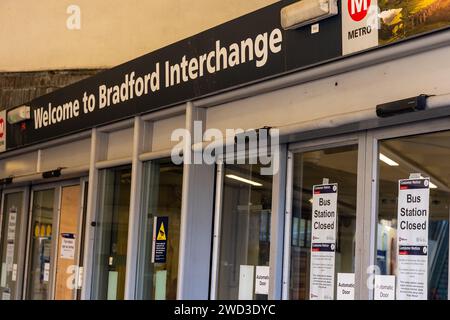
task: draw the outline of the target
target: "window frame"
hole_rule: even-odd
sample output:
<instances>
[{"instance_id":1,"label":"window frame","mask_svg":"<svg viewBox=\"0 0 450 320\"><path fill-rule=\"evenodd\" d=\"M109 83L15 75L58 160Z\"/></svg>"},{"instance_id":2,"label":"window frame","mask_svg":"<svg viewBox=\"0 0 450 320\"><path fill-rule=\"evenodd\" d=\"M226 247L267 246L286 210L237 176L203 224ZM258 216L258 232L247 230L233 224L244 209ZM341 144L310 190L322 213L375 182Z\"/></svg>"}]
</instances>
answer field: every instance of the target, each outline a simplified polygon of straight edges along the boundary
<instances>
[{"instance_id":1,"label":"window frame","mask_svg":"<svg viewBox=\"0 0 450 320\"><path fill-rule=\"evenodd\" d=\"M355 145L358 147L357 190L356 198L357 202L356 213L356 232L355 263L355 301L360 298L362 289L365 282L363 272L363 254L366 241L363 230L366 222L364 217L365 199L364 195L365 187L366 145L366 132L358 132L354 133L322 138L312 139L304 142L290 143L287 159L286 194L285 204L286 202L284 233L284 242L282 296L282 300L290 300L289 292L291 261L291 256L290 252L291 244L291 238L293 195L294 161L294 155L296 154L344 146Z\"/></svg>"},{"instance_id":2,"label":"window frame","mask_svg":"<svg viewBox=\"0 0 450 320\"><path fill-rule=\"evenodd\" d=\"M449 116L439 119L419 121L411 123L394 126L386 128L381 128L372 130L367 133L367 150L371 150L371 156L367 158L367 167L370 171L371 175L371 187L370 194L366 194L367 198L366 201L369 205L366 214L366 219L371 221L369 232L365 232L365 236L371 244L364 253L365 266L369 271L370 266L376 264L376 249L378 212L379 178L379 163L378 159L379 151L379 142L386 140L411 136L441 132L450 130ZM363 298L373 300L373 290L366 289ZM450 292L450 280L448 283L448 292ZM446 299L450 300L450 293ZM450 260L450 254L448 258ZM449 275L450 277L450 268Z\"/></svg>"}]
</instances>

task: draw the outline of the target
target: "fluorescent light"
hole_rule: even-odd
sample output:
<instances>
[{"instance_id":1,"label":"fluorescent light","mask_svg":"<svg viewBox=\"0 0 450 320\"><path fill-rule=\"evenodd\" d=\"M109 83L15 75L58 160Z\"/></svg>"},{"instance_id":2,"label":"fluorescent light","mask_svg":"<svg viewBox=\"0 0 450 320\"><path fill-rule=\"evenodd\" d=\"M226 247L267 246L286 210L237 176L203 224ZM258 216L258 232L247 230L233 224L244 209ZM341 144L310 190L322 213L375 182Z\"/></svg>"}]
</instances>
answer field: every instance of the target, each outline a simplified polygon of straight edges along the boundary
<instances>
[{"instance_id":1,"label":"fluorescent light","mask_svg":"<svg viewBox=\"0 0 450 320\"><path fill-rule=\"evenodd\" d=\"M244 183L245 183L249 184L253 186L262 187L263 185L254 181L237 176L235 175L229 174L225 176L227 177Z\"/></svg>"},{"instance_id":2,"label":"fluorescent light","mask_svg":"<svg viewBox=\"0 0 450 320\"><path fill-rule=\"evenodd\" d=\"M385 163L390 166L399 166L399 164L386 156L384 154L380 153L379 159Z\"/></svg>"}]
</instances>

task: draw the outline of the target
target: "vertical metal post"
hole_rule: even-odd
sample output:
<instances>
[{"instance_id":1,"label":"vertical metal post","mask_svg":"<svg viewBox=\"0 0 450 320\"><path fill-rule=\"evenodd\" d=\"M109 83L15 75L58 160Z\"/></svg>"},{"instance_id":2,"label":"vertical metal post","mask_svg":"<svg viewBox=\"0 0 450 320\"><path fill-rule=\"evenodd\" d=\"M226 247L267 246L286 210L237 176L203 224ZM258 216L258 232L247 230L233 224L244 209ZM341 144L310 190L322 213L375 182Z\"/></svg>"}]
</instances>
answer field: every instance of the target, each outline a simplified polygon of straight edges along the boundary
<instances>
[{"instance_id":1,"label":"vertical metal post","mask_svg":"<svg viewBox=\"0 0 450 320\"><path fill-rule=\"evenodd\" d=\"M358 142L358 151L357 172L356 217L355 252L354 272L355 274L355 300L358 300L366 294L365 287L365 278L366 262L364 253L365 251L365 219L366 221L364 206L365 201L366 179L367 178L366 171L366 144L365 133L360 135Z\"/></svg>"},{"instance_id":2,"label":"vertical metal post","mask_svg":"<svg viewBox=\"0 0 450 320\"><path fill-rule=\"evenodd\" d=\"M84 265L81 298L83 300L88 300L96 297L91 297L92 272L94 259L94 249L95 227L91 225L91 222L95 221L96 217L97 202L98 198L97 192L98 188L98 180L99 173L95 166L97 162L105 158L107 146L105 133L99 132L96 128L92 129L90 157L89 172L87 209L85 225L84 254Z\"/></svg>"},{"instance_id":3,"label":"vertical metal post","mask_svg":"<svg viewBox=\"0 0 450 320\"><path fill-rule=\"evenodd\" d=\"M183 169L183 182L181 215L180 240L177 297L179 299L207 299L209 295L210 283L210 265L212 221L214 197L214 180L215 166L213 165L188 163L185 161ZM192 138L194 135L194 121L200 120L204 122L206 118L206 112L204 109L195 107L192 103L188 103L186 114L186 127L190 134L189 148L184 153L184 160L189 159L194 160L194 153L192 150ZM198 135L203 134L203 128L201 133L197 133Z\"/></svg>"},{"instance_id":4,"label":"vertical metal post","mask_svg":"<svg viewBox=\"0 0 450 320\"><path fill-rule=\"evenodd\" d=\"M135 298L136 278L138 258L139 230L139 226L141 210L141 192L143 168L143 163L138 159L143 150L144 132L144 123L141 118L136 116L134 124L132 163L131 183L130 196L129 219L127 250L126 272L125 279L125 292L124 296L126 300L132 300Z\"/></svg>"},{"instance_id":5,"label":"vertical metal post","mask_svg":"<svg viewBox=\"0 0 450 320\"><path fill-rule=\"evenodd\" d=\"M358 236L357 241L357 254L360 258L359 268L360 268L355 292L356 298L362 300L369 300L373 298L373 289L369 287L367 270L375 263L377 219L377 214L378 210L377 199L378 151L377 142L371 133L367 133L364 144L365 148L359 152L365 154L364 167L358 172L358 176L363 177L364 181L361 189L358 188L358 192L365 199L362 207L363 213L359 211L359 217L364 217L358 221L362 224L358 224L357 229Z\"/></svg>"},{"instance_id":6,"label":"vertical metal post","mask_svg":"<svg viewBox=\"0 0 450 320\"><path fill-rule=\"evenodd\" d=\"M221 222L222 202L223 196L222 198L223 191L222 193L224 174L224 166L221 160L217 165L216 182L215 202L214 215L213 247L212 252L211 280L211 285L210 300L217 300L217 290L219 262L220 250L220 240Z\"/></svg>"},{"instance_id":7,"label":"vertical metal post","mask_svg":"<svg viewBox=\"0 0 450 320\"><path fill-rule=\"evenodd\" d=\"M293 193L294 160L294 155L289 150L287 158L286 191L285 228L284 226L284 245L283 268L283 275L282 300L288 300L289 298L290 266L291 254L291 239L292 217Z\"/></svg>"},{"instance_id":8,"label":"vertical metal post","mask_svg":"<svg viewBox=\"0 0 450 320\"><path fill-rule=\"evenodd\" d=\"M271 230L270 255L270 264L269 294L268 299L277 300L281 299L282 295L283 269L284 229L286 190L286 177L287 155L287 147L285 144L279 146L278 154L279 159L271 161L279 161L279 169L273 177L272 200Z\"/></svg>"}]
</instances>

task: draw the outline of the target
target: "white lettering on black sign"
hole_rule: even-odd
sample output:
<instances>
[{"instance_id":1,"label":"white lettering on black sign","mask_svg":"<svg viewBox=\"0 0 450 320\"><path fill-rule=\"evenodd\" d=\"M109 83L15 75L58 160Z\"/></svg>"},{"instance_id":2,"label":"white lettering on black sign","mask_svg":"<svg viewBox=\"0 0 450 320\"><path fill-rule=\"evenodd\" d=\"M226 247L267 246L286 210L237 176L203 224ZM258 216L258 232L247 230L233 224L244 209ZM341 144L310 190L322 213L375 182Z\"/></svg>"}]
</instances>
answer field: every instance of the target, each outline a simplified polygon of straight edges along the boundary
<instances>
[{"instance_id":1,"label":"white lettering on black sign","mask_svg":"<svg viewBox=\"0 0 450 320\"><path fill-rule=\"evenodd\" d=\"M95 94L86 92L80 97L56 106L50 103L45 107L34 108L34 129L40 129L63 122L70 119L77 118L81 115L90 113L95 110L117 105L142 96L153 94L161 90L162 78L162 72L164 72L164 88L170 88L203 77L208 74L213 74L244 64L253 62L257 68L263 67L267 64L270 54L280 53L282 49L283 33L278 27L269 32L262 33L253 38L248 38L224 47L219 39L215 43L215 48L209 52L193 57L183 55L179 62L168 61L155 63L150 72L139 76L135 70L124 74L123 83L112 85L100 84Z\"/></svg>"}]
</instances>

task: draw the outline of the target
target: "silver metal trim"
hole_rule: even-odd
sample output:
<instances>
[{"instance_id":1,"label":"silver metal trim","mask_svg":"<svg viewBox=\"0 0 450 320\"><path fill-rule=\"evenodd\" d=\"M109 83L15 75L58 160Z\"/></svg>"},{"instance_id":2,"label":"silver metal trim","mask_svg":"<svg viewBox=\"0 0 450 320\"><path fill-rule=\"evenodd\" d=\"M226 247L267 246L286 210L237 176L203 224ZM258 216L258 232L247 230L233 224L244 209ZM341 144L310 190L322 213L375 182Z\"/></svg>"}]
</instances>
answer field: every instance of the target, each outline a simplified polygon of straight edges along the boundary
<instances>
[{"instance_id":1,"label":"silver metal trim","mask_svg":"<svg viewBox=\"0 0 450 320\"><path fill-rule=\"evenodd\" d=\"M279 169L272 178L272 197L271 220L271 226L270 230L271 234L270 245L270 252L269 265L270 269L269 286L269 294L268 299L273 300L280 300L282 296L283 268L283 257L285 224L285 220L286 180L287 152L287 145L284 144L279 146L278 155L279 153L279 158L273 161L278 161Z\"/></svg>"},{"instance_id":2,"label":"silver metal trim","mask_svg":"<svg viewBox=\"0 0 450 320\"><path fill-rule=\"evenodd\" d=\"M183 105L180 105L157 111L141 115L141 119L144 121L157 121L185 114L186 110L186 104L181 104Z\"/></svg>"},{"instance_id":3,"label":"silver metal trim","mask_svg":"<svg viewBox=\"0 0 450 320\"><path fill-rule=\"evenodd\" d=\"M104 141L105 135L94 128L92 131L90 158L89 179L88 187L85 228L84 249L83 265L84 265L81 295L82 300L91 300L92 269L94 249L95 228L91 226L91 222L96 219L96 213L98 194L97 194L99 170L95 166L96 162L106 154Z\"/></svg>"},{"instance_id":4,"label":"silver metal trim","mask_svg":"<svg viewBox=\"0 0 450 320\"><path fill-rule=\"evenodd\" d=\"M135 117L134 121L133 144L132 164L129 213L127 252L124 299L129 300L133 300L136 296L137 267L139 251L139 227L141 211L141 200L143 167L143 163L139 159L139 155L142 149L145 123L138 117Z\"/></svg>"},{"instance_id":5,"label":"silver metal trim","mask_svg":"<svg viewBox=\"0 0 450 320\"><path fill-rule=\"evenodd\" d=\"M283 271L282 300L289 300L290 269L291 257L290 253L291 241L292 216L293 194L294 166L294 156L292 152L288 151L287 161L286 180L286 189L285 212L284 241L283 269Z\"/></svg>"},{"instance_id":6,"label":"silver metal trim","mask_svg":"<svg viewBox=\"0 0 450 320\"><path fill-rule=\"evenodd\" d=\"M367 220L365 207L366 197L366 161L367 157L366 150L366 133L359 133L359 138L357 142L358 148L357 171L356 217L355 244L354 271L355 277L354 300L360 300L362 296L360 292L365 292L363 288L365 283L365 265L364 265L367 242L369 239L366 238L366 225Z\"/></svg>"},{"instance_id":7,"label":"silver metal trim","mask_svg":"<svg viewBox=\"0 0 450 320\"><path fill-rule=\"evenodd\" d=\"M132 163L132 157L127 157L123 158L110 160L105 160L96 162L95 167L95 169L100 170L105 169L122 166L124 165L128 165Z\"/></svg>"},{"instance_id":8,"label":"silver metal trim","mask_svg":"<svg viewBox=\"0 0 450 320\"><path fill-rule=\"evenodd\" d=\"M98 127L98 129L97 130L102 133L111 133L117 131L124 130L122 129L127 129L132 127L134 122L134 118L130 118L117 122L105 125L105 126Z\"/></svg>"},{"instance_id":9,"label":"silver metal trim","mask_svg":"<svg viewBox=\"0 0 450 320\"><path fill-rule=\"evenodd\" d=\"M212 300L217 300L218 270L219 272L220 249L220 242L222 210L222 194L224 175L224 166L223 162L219 160L216 166L216 183L215 198L214 219L213 242L212 254L211 275L210 298Z\"/></svg>"},{"instance_id":10,"label":"silver metal trim","mask_svg":"<svg viewBox=\"0 0 450 320\"><path fill-rule=\"evenodd\" d=\"M154 151L140 154L138 157L139 161L144 162L158 159L163 158L171 157L172 149L164 149L166 150Z\"/></svg>"}]
</instances>

